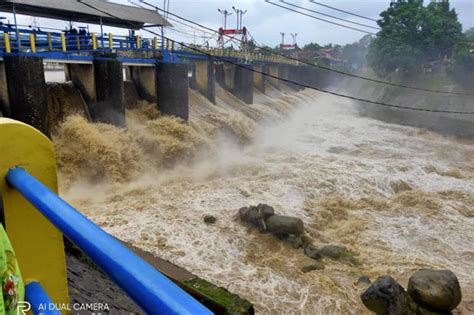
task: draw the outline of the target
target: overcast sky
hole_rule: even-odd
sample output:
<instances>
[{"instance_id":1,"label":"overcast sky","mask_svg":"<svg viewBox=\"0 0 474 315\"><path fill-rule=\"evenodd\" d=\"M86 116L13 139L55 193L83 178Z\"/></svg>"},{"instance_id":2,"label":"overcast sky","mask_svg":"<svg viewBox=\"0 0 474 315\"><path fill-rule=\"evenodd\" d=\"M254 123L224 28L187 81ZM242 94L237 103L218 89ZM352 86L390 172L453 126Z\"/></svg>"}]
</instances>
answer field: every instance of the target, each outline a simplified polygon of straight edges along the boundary
<instances>
[{"instance_id":1,"label":"overcast sky","mask_svg":"<svg viewBox=\"0 0 474 315\"><path fill-rule=\"evenodd\" d=\"M297 41L300 46L310 42L316 42L320 44L334 43L339 44L351 43L362 37L364 33L344 28L313 19L269 4L262 0L170 0L170 11L214 29L218 29L223 23L222 16L217 10L218 8L232 11L232 6L249 11L244 16L244 24L259 44L265 44L273 47L281 42L280 32L286 32L285 43L291 43L290 33L298 33ZM381 11L388 7L390 0L319 0L319 2L364 16L377 19ZM455 8L458 14L464 30L474 26L474 0L450 0L451 7ZM356 17L311 3L307 0L298 0L294 1L288 0L290 2L317 11L353 21L376 26L375 22ZM172 21L177 31L169 31L167 35L180 41L202 43L203 33L191 29ZM41 26L51 26L63 28L67 23L51 21L44 19L38 19ZM228 20L228 27L236 27L236 17L235 12ZM19 24L32 24L32 18L22 16L19 20ZM162 7L163 0L149 0L150 2ZM373 30L354 25L351 26L369 31ZM127 5L127 0L113 0ZM111 31L117 33L116 29L106 28L105 32ZM187 32L187 36L177 32ZM7 18L11 19L10 15L6 14ZM320 16L322 18L332 20L326 17ZM92 29L98 31L97 26ZM280 4L277 0L272 1ZM148 37L147 33L142 34ZM335 21L341 23L345 22Z\"/></svg>"}]
</instances>

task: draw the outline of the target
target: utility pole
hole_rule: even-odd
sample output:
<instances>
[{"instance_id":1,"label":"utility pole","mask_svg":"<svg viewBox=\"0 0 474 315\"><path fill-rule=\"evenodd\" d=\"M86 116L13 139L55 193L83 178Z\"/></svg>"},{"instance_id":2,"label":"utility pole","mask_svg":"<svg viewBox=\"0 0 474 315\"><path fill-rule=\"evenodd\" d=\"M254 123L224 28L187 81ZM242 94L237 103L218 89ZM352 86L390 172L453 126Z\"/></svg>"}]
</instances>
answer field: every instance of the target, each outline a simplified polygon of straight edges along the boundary
<instances>
[{"instance_id":1,"label":"utility pole","mask_svg":"<svg viewBox=\"0 0 474 315\"><path fill-rule=\"evenodd\" d=\"M222 15L223 13L224 19L224 29L226 29L227 17L227 16L231 16L233 14L227 10L224 10L218 9L218 13L219 11Z\"/></svg>"},{"instance_id":2,"label":"utility pole","mask_svg":"<svg viewBox=\"0 0 474 315\"><path fill-rule=\"evenodd\" d=\"M284 45L284 41L285 33L284 32L280 32L280 33L282 37L281 50L283 50Z\"/></svg>"},{"instance_id":3,"label":"utility pole","mask_svg":"<svg viewBox=\"0 0 474 315\"><path fill-rule=\"evenodd\" d=\"M242 29L243 23L243 15L247 13L247 10L243 11L245 10L236 9L233 5L233 9L237 15L237 30L238 30Z\"/></svg>"},{"instance_id":4,"label":"utility pole","mask_svg":"<svg viewBox=\"0 0 474 315\"><path fill-rule=\"evenodd\" d=\"M296 38L298 34L299 33L291 33L291 35L293 39L293 45L296 49Z\"/></svg>"}]
</instances>

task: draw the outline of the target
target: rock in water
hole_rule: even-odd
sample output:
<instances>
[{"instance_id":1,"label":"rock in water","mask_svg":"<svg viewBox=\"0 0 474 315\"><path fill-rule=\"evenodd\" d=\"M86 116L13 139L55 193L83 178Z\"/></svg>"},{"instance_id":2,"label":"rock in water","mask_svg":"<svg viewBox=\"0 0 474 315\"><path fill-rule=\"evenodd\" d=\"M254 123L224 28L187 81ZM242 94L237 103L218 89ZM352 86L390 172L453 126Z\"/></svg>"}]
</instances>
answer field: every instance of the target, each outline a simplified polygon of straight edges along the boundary
<instances>
[{"instance_id":1,"label":"rock in water","mask_svg":"<svg viewBox=\"0 0 474 315\"><path fill-rule=\"evenodd\" d=\"M408 293L416 303L429 310L439 312L448 312L454 309L461 302L462 296L460 286L457 278L454 273L448 270L441 270L421 269L413 274L409 279L408 288Z\"/></svg>"},{"instance_id":2,"label":"rock in water","mask_svg":"<svg viewBox=\"0 0 474 315\"><path fill-rule=\"evenodd\" d=\"M322 258L320 254L319 253L319 249L313 245L309 244L304 247L304 251L305 255L316 260L318 260Z\"/></svg>"},{"instance_id":3,"label":"rock in water","mask_svg":"<svg viewBox=\"0 0 474 315\"><path fill-rule=\"evenodd\" d=\"M275 214L274 208L266 204L259 204L256 208L259 214L265 221L269 218Z\"/></svg>"},{"instance_id":4,"label":"rock in water","mask_svg":"<svg viewBox=\"0 0 474 315\"><path fill-rule=\"evenodd\" d=\"M301 235L304 231L304 225L302 220L298 218L294 217L276 215L270 216L266 222L268 231L276 235Z\"/></svg>"},{"instance_id":5,"label":"rock in water","mask_svg":"<svg viewBox=\"0 0 474 315\"><path fill-rule=\"evenodd\" d=\"M244 207L239 210L239 215L241 220L248 223L252 224L259 228L260 232L267 232L267 225L265 221L269 218L274 215L274 209L266 204L259 204L258 206Z\"/></svg>"},{"instance_id":6,"label":"rock in water","mask_svg":"<svg viewBox=\"0 0 474 315\"><path fill-rule=\"evenodd\" d=\"M361 299L364 305L369 309L379 315L400 315L405 313L409 306L409 299L408 295L402 286L395 281L391 276L384 276L378 278L365 292L361 294Z\"/></svg>"},{"instance_id":7,"label":"rock in water","mask_svg":"<svg viewBox=\"0 0 474 315\"><path fill-rule=\"evenodd\" d=\"M355 284L356 286L365 285L370 285L371 283L371 281L369 277L365 275L360 277L359 277Z\"/></svg>"},{"instance_id":8,"label":"rock in water","mask_svg":"<svg viewBox=\"0 0 474 315\"><path fill-rule=\"evenodd\" d=\"M205 215L203 218L204 222L208 224L214 224L217 220L217 218L211 215Z\"/></svg>"},{"instance_id":9,"label":"rock in water","mask_svg":"<svg viewBox=\"0 0 474 315\"><path fill-rule=\"evenodd\" d=\"M316 270L322 270L326 267L321 263L315 262L317 263L315 263L302 267L301 271L304 273L310 272Z\"/></svg>"}]
</instances>

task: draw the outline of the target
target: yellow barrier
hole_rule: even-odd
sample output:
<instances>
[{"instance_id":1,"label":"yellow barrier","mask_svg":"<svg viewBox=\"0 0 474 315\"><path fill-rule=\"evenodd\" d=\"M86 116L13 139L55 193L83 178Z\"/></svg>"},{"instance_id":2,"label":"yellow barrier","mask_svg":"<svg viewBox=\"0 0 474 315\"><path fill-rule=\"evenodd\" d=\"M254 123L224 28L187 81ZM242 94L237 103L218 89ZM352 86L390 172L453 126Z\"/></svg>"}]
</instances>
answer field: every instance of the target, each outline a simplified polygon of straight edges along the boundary
<instances>
[{"instance_id":1,"label":"yellow barrier","mask_svg":"<svg viewBox=\"0 0 474 315\"><path fill-rule=\"evenodd\" d=\"M169 50L170 44L168 39L166 39L166 50Z\"/></svg>"},{"instance_id":2,"label":"yellow barrier","mask_svg":"<svg viewBox=\"0 0 474 315\"><path fill-rule=\"evenodd\" d=\"M67 50L66 43L65 34L63 33L61 33L61 41L62 51L66 51Z\"/></svg>"},{"instance_id":3,"label":"yellow barrier","mask_svg":"<svg viewBox=\"0 0 474 315\"><path fill-rule=\"evenodd\" d=\"M113 36L110 32L108 35L109 44L109 48L112 49L113 49Z\"/></svg>"},{"instance_id":4,"label":"yellow barrier","mask_svg":"<svg viewBox=\"0 0 474 315\"><path fill-rule=\"evenodd\" d=\"M55 152L53 143L43 134L29 125L13 120L5 118L0 118L0 176L0 194L3 199L4 215L6 231L16 254L24 283L26 284L34 280L40 282L54 302L66 305L69 301L67 282L66 264L62 234L34 207L22 197L20 193L7 184L5 177L9 169L16 166L21 166L53 191L58 192L57 182Z\"/></svg>"},{"instance_id":5,"label":"yellow barrier","mask_svg":"<svg viewBox=\"0 0 474 315\"><path fill-rule=\"evenodd\" d=\"M174 52L175 48L175 41L172 40L171 50L172 49Z\"/></svg>"},{"instance_id":6,"label":"yellow barrier","mask_svg":"<svg viewBox=\"0 0 474 315\"><path fill-rule=\"evenodd\" d=\"M93 50L97 50L97 38L95 33L92 33L92 46Z\"/></svg>"},{"instance_id":7,"label":"yellow barrier","mask_svg":"<svg viewBox=\"0 0 474 315\"><path fill-rule=\"evenodd\" d=\"M11 53L11 46L10 42L9 33L5 32L4 34L5 48L5 52L7 53Z\"/></svg>"},{"instance_id":8,"label":"yellow barrier","mask_svg":"<svg viewBox=\"0 0 474 315\"><path fill-rule=\"evenodd\" d=\"M141 40L140 36L136 36L136 46L139 50L141 47Z\"/></svg>"},{"instance_id":9,"label":"yellow barrier","mask_svg":"<svg viewBox=\"0 0 474 315\"><path fill-rule=\"evenodd\" d=\"M153 43L152 46L155 51L158 47L157 39L156 35L153 39Z\"/></svg>"},{"instance_id":10,"label":"yellow barrier","mask_svg":"<svg viewBox=\"0 0 474 315\"><path fill-rule=\"evenodd\" d=\"M29 36L30 45L32 53L36 53L36 52L35 35L31 33Z\"/></svg>"}]
</instances>

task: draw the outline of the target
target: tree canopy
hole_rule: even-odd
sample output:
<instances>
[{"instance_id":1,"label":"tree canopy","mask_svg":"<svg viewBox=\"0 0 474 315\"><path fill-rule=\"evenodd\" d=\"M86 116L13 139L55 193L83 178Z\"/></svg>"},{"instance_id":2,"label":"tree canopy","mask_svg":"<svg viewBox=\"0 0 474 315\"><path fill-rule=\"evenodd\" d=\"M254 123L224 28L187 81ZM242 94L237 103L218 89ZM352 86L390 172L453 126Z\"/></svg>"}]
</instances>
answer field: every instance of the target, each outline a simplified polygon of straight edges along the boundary
<instances>
[{"instance_id":1,"label":"tree canopy","mask_svg":"<svg viewBox=\"0 0 474 315\"><path fill-rule=\"evenodd\" d=\"M409 0L404 2L393 3L389 8L380 14L381 18L377 22L381 29L377 36L372 42L369 49L368 60L371 67L380 75L385 75L398 69L406 72L420 70L423 63L444 59L444 57L451 57L455 43L462 37L462 27L458 20L457 15L454 9L450 9L447 1L440 3L433 2L424 7L422 0Z\"/></svg>"}]
</instances>

